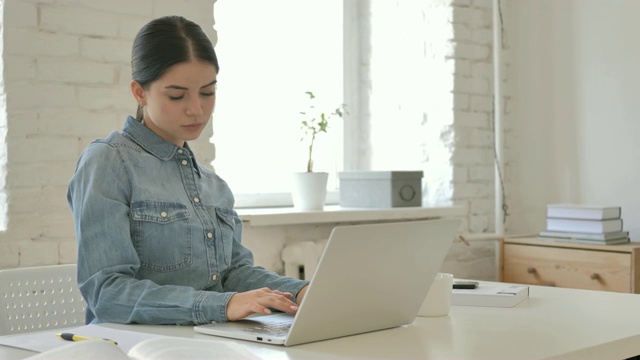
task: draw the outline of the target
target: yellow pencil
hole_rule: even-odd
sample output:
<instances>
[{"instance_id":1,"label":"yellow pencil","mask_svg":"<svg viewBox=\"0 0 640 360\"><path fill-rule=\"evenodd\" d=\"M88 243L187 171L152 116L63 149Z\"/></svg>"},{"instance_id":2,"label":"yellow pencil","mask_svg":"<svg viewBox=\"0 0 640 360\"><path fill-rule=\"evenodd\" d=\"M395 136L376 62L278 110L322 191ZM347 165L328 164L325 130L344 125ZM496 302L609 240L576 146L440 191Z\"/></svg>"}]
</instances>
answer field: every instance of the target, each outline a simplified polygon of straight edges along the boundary
<instances>
[{"instance_id":1,"label":"yellow pencil","mask_svg":"<svg viewBox=\"0 0 640 360\"><path fill-rule=\"evenodd\" d=\"M90 337L78 335L70 333L59 333L55 335L63 340L72 341L94 340L102 340L110 342L114 344L114 345L118 345L116 341L111 339L96 337Z\"/></svg>"}]
</instances>

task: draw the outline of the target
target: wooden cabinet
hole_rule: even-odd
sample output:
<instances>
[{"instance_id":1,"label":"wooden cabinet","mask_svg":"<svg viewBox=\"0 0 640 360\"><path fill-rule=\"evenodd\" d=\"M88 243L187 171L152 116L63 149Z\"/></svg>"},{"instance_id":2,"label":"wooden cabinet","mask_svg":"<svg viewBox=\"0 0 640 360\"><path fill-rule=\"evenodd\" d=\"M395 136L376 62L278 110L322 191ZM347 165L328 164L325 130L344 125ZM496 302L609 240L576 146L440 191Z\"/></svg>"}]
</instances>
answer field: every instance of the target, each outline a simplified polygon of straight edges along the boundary
<instances>
[{"instance_id":1,"label":"wooden cabinet","mask_svg":"<svg viewBox=\"0 0 640 360\"><path fill-rule=\"evenodd\" d=\"M633 243L621 245L589 245L554 242L533 237L523 237L519 238L505 238L500 241L500 281L512 283L553 286L571 288L610 291L632 293L640 293L640 243Z\"/></svg>"}]
</instances>

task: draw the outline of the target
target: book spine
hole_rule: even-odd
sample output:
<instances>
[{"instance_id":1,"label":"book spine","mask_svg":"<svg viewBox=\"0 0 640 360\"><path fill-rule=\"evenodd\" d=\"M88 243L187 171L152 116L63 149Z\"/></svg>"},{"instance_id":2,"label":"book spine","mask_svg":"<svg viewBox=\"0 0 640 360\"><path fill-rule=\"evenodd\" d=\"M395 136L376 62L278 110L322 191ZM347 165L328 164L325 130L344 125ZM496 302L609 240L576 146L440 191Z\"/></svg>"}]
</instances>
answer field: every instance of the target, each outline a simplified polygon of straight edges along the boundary
<instances>
[{"instance_id":1,"label":"book spine","mask_svg":"<svg viewBox=\"0 0 640 360\"><path fill-rule=\"evenodd\" d=\"M605 220L621 218L621 207L605 207L597 208L599 207L559 206L548 205L547 210L547 218L579 219L586 220Z\"/></svg>"},{"instance_id":2,"label":"book spine","mask_svg":"<svg viewBox=\"0 0 640 360\"><path fill-rule=\"evenodd\" d=\"M602 241L615 240L619 239L628 238L629 234L628 231L605 233L599 233L589 234L590 233L573 232L547 231L543 230L538 233L539 237L559 238L568 239L578 239L585 240Z\"/></svg>"},{"instance_id":3,"label":"book spine","mask_svg":"<svg viewBox=\"0 0 640 360\"><path fill-rule=\"evenodd\" d=\"M547 231L575 232L590 233L604 233L622 231L623 227L622 223L622 219L606 220L588 220L566 219L547 218Z\"/></svg>"}]
</instances>

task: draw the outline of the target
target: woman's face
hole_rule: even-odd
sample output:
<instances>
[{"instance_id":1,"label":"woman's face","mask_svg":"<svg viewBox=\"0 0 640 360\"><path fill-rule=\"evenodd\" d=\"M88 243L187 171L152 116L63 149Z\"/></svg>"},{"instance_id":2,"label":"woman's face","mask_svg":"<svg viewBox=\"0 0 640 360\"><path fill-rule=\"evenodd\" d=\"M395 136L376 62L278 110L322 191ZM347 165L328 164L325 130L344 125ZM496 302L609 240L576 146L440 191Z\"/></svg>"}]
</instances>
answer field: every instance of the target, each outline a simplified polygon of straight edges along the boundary
<instances>
[{"instance_id":1,"label":"woman's face","mask_svg":"<svg viewBox=\"0 0 640 360\"><path fill-rule=\"evenodd\" d=\"M215 66L209 63L200 61L192 61L177 64L171 67L159 78L150 84L147 90L143 90L136 81L132 81L132 90L139 103L143 104L144 125L166 140L178 146L184 146L184 142L194 140L198 138L211 117L215 104L217 73Z\"/></svg>"}]
</instances>

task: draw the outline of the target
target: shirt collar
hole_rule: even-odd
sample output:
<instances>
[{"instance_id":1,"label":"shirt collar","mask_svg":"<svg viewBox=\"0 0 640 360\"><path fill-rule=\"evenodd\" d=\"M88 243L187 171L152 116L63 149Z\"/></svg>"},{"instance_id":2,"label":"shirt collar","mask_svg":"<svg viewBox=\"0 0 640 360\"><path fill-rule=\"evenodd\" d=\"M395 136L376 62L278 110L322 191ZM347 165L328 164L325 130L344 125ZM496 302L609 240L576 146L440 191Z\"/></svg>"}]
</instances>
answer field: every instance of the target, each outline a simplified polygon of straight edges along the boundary
<instances>
[{"instance_id":1,"label":"shirt collar","mask_svg":"<svg viewBox=\"0 0 640 360\"><path fill-rule=\"evenodd\" d=\"M151 130L144 126L142 123L131 116L128 116L123 127L122 134L128 137L146 151L160 159L165 160L171 159L180 148L176 145L163 139ZM187 143L185 142L184 146L191 154L191 151Z\"/></svg>"}]
</instances>

